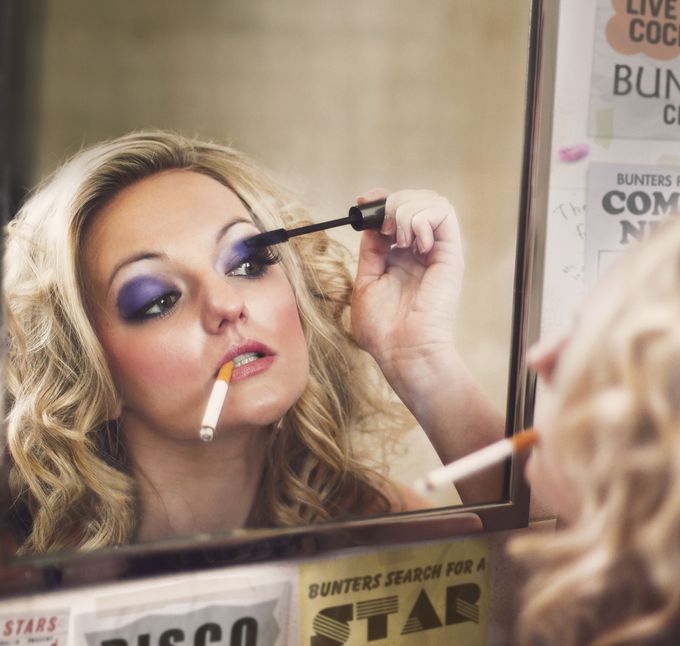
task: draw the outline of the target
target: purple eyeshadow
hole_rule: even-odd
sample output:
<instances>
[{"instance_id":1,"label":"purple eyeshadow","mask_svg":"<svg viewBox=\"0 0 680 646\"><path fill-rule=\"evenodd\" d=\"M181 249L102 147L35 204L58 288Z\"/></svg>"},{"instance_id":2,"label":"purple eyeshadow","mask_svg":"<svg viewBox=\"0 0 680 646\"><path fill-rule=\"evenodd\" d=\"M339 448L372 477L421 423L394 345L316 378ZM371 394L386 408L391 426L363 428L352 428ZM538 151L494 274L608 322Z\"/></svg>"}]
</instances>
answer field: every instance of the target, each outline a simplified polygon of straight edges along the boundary
<instances>
[{"instance_id":1,"label":"purple eyeshadow","mask_svg":"<svg viewBox=\"0 0 680 646\"><path fill-rule=\"evenodd\" d=\"M123 318L128 319L134 318L137 313L173 288L168 283L160 279L153 277L139 277L131 280L123 286L119 293L117 301L117 305L119 312Z\"/></svg>"},{"instance_id":2,"label":"purple eyeshadow","mask_svg":"<svg viewBox=\"0 0 680 646\"><path fill-rule=\"evenodd\" d=\"M220 255L218 259L218 264L220 271L225 272L229 270L250 256L251 252L245 244L244 240L237 240L236 242L224 250Z\"/></svg>"}]
</instances>

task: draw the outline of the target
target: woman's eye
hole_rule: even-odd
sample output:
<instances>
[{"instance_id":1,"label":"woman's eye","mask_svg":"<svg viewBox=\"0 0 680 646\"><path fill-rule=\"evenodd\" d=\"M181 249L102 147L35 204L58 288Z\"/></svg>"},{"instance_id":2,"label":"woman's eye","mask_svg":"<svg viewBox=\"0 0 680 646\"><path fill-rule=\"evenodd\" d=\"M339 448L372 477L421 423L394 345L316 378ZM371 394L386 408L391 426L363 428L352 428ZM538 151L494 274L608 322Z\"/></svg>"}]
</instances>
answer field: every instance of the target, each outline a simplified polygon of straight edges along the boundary
<instances>
[{"instance_id":1,"label":"woman's eye","mask_svg":"<svg viewBox=\"0 0 680 646\"><path fill-rule=\"evenodd\" d=\"M151 300L147 300L143 305L125 309L121 307L121 315L126 321L130 321L136 323L163 316L169 312L175 305L180 297L180 292L172 290L164 293Z\"/></svg>"},{"instance_id":2,"label":"woman's eye","mask_svg":"<svg viewBox=\"0 0 680 646\"><path fill-rule=\"evenodd\" d=\"M237 261L226 273L227 276L234 276L255 278L259 277L265 273L268 266L274 265L280 261L280 257L269 246L255 251L246 257Z\"/></svg>"},{"instance_id":3,"label":"woman's eye","mask_svg":"<svg viewBox=\"0 0 680 646\"><path fill-rule=\"evenodd\" d=\"M181 292L166 280L153 276L142 276L134 278L122 286L117 299L117 307L122 319L129 321L142 321L163 315L169 311L180 298Z\"/></svg>"},{"instance_id":4,"label":"woman's eye","mask_svg":"<svg viewBox=\"0 0 680 646\"><path fill-rule=\"evenodd\" d=\"M176 291L172 291L163 294L147 304L132 314L128 320L141 321L161 317L168 313L180 298L180 293Z\"/></svg>"},{"instance_id":5,"label":"woman's eye","mask_svg":"<svg viewBox=\"0 0 680 646\"><path fill-rule=\"evenodd\" d=\"M264 271L265 265L257 262L250 258L247 258L239 263L228 271L226 275L232 276L255 277L260 276Z\"/></svg>"}]
</instances>

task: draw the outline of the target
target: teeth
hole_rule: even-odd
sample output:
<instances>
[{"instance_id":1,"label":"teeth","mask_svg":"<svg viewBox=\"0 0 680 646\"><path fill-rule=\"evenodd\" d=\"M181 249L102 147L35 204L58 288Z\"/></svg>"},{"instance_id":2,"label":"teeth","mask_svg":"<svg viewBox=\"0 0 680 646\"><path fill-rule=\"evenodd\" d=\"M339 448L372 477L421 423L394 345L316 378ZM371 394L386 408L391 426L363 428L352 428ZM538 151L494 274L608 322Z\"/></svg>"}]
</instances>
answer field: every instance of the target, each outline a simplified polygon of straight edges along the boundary
<instances>
[{"instance_id":1,"label":"teeth","mask_svg":"<svg viewBox=\"0 0 680 646\"><path fill-rule=\"evenodd\" d=\"M248 352L237 356L233 360L234 369L236 368L249 363L256 360L260 357L260 354L256 352Z\"/></svg>"}]
</instances>

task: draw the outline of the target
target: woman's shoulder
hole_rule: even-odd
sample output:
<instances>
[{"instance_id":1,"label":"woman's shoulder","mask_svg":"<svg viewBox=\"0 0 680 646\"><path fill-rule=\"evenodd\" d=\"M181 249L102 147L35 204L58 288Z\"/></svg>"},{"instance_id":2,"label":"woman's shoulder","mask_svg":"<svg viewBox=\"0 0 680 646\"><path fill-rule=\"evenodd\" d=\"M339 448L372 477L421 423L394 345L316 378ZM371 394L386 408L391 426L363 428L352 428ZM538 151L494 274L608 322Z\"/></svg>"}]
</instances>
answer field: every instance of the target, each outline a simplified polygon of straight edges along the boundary
<instances>
[{"instance_id":1,"label":"woman's shoulder","mask_svg":"<svg viewBox=\"0 0 680 646\"><path fill-rule=\"evenodd\" d=\"M391 480L386 480L380 491L387 497L390 504L390 511L394 513L424 510L432 508L432 503L424 497L408 487L398 482Z\"/></svg>"}]
</instances>

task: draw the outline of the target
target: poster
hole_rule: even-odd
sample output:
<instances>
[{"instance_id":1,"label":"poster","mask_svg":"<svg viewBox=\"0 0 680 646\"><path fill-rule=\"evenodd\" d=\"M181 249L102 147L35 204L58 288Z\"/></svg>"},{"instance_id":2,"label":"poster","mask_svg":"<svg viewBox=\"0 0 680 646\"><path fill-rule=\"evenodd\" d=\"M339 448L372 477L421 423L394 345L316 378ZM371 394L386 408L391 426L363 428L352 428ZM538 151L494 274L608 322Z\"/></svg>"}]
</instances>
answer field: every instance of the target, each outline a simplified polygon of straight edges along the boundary
<instances>
[{"instance_id":1,"label":"poster","mask_svg":"<svg viewBox=\"0 0 680 646\"><path fill-rule=\"evenodd\" d=\"M65 646L67 643L69 610L47 610L43 611L4 613L0 615L0 646Z\"/></svg>"},{"instance_id":2,"label":"poster","mask_svg":"<svg viewBox=\"0 0 680 646\"><path fill-rule=\"evenodd\" d=\"M249 583L209 595L199 593L191 595L192 589L202 590L200 583L194 579L195 586L188 587L185 595L172 599L165 597L160 591L158 597L151 586L128 595L128 604L74 616L75 643L85 646L171 646L185 644L204 646L215 644L227 646L283 646L288 643L288 624L290 612L291 583L284 581L255 584Z\"/></svg>"},{"instance_id":3,"label":"poster","mask_svg":"<svg viewBox=\"0 0 680 646\"><path fill-rule=\"evenodd\" d=\"M588 168L587 183L585 274L587 286L591 288L611 262L634 243L645 238L656 229L667 216L677 215L680 211L680 167L603 163L591 163Z\"/></svg>"},{"instance_id":4,"label":"poster","mask_svg":"<svg viewBox=\"0 0 680 646\"><path fill-rule=\"evenodd\" d=\"M490 549L487 540L479 538L419 547L399 549L300 565L300 616L301 646L367 645L434 646L458 643L473 646L486 644L489 600L489 567Z\"/></svg>"},{"instance_id":5,"label":"poster","mask_svg":"<svg viewBox=\"0 0 680 646\"><path fill-rule=\"evenodd\" d=\"M597 0L594 51L591 80L591 92L588 135L603 139L622 138L664 140L680 140L680 4L675 0Z\"/></svg>"}]
</instances>

